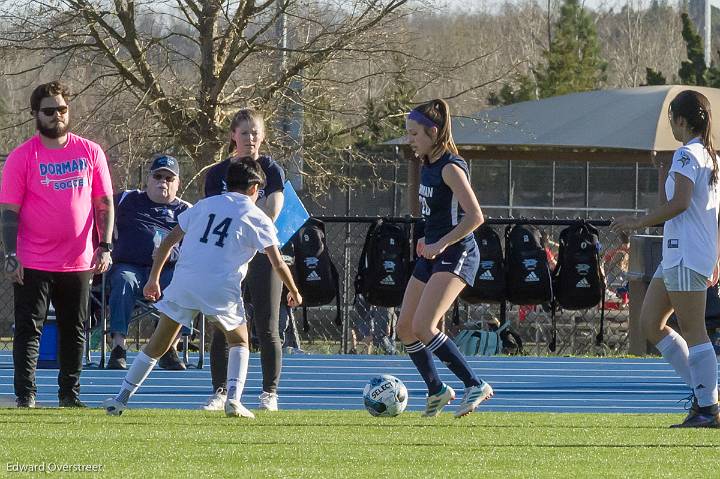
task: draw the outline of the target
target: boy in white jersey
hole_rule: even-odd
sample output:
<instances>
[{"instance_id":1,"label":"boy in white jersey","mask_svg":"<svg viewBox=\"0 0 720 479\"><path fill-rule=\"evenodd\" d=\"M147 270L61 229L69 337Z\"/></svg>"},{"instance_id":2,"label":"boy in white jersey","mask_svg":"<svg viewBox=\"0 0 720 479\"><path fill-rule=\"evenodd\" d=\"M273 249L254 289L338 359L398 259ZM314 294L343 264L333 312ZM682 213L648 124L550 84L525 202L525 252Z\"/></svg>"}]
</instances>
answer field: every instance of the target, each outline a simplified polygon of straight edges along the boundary
<instances>
[{"instance_id":1,"label":"boy in white jersey","mask_svg":"<svg viewBox=\"0 0 720 479\"><path fill-rule=\"evenodd\" d=\"M228 193L204 199L178 216L178 224L161 243L144 290L145 298L157 301L160 297L159 276L173 246L183 239L182 247L173 278L157 308L162 314L158 325L149 342L138 355L125 377L118 395L103 402L103 406L110 415L120 415L127 407L128 401L149 374L159 357L167 351L182 325L191 327L194 316L200 311L224 329L230 348L227 374L228 394L225 409L226 415L254 418L253 414L239 402L246 379L249 355L247 326L241 291L241 283L247 271L248 264L257 252L264 252L288 289L288 304L292 307L301 304L302 300L291 274L280 256L274 224L255 204L259 189L264 183L264 175L257 162L243 159L230 165L227 174Z\"/></svg>"}]
</instances>

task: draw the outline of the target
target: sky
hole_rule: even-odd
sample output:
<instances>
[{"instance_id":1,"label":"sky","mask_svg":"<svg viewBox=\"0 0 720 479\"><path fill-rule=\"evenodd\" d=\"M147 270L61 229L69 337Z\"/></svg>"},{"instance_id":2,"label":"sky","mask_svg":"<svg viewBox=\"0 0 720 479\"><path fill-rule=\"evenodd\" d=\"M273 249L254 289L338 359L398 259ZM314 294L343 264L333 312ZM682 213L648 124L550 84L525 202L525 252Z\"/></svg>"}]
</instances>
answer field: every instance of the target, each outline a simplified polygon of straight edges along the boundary
<instances>
[{"instance_id":1,"label":"sky","mask_svg":"<svg viewBox=\"0 0 720 479\"><path fill-rule=\"evenodd\" d=\"M507 0L424 0L431 1L439 5L445 4L452 8L463 9L485 9L490 10L496 6L503 4ZM584 4L590 8L596 9L600 7L608 8L609 7L615 7L619 8L625 5L629 2L635 5L648 5L651 0L585 0ZM711 4L716 7L720 8L720 0L711 0ZM537 0L539 4L546 5L547 0ZM512 4L516 1L521 2L527 0L509 0ZM669 0L669 3L676 3L676 0ZM556 3L559 0L551 0Z\"/></svg>"}]
</instances>

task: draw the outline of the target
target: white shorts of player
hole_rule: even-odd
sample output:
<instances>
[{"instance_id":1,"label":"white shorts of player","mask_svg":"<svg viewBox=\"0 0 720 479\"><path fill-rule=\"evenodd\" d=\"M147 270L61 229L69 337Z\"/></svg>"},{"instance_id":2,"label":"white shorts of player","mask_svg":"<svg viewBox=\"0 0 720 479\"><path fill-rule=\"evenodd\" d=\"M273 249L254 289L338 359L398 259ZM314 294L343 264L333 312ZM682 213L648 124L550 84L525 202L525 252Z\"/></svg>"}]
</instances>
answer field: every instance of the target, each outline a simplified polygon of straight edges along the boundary
<instances>
[{"instance_id":1,"label":"white shorts of player","mask_svg":"<svg viewBox=\"0 0 720 479\"><path fill-rule=\"evenodd\" d=\"M672 292L691 292L706 291L708 287L706 282L708 278L697 272L685 266L682 263L669 269L663 269L660 264L652 278L662 279L665 285L666 290Z\"/></svg>"},{"instance_id":2,"label":"white shorts of player","mask_svg":"<svg viewBox=\"0 0 720 479\"><path fill-rule=\"evenodd\" d=\"M171 301L165 300L161 300L155 304L155 307L174 321L192 330L194 319L200 311L183 307ZM220 325L227 331L233 330L246 322L246 318L235 314L221 315L209 315L205 315L206 320L213 321Z\"/></svg>"}]
</instances>

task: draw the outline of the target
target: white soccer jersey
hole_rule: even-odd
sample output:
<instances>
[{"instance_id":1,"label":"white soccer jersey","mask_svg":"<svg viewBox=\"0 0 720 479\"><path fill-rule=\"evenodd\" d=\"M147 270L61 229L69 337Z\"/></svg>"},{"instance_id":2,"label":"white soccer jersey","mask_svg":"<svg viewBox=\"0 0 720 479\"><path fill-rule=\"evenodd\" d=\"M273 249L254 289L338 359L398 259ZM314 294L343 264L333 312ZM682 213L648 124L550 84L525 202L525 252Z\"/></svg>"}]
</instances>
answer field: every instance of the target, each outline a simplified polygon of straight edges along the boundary
<instances>
[{"instance_id":1,"label":"white soccer jersey","mask_svg":"<svg viewBox=\"0 0 720 479\"><path fill-rule=\"evenodd\" d=\"M241 283L247 271L248 264L257 252L278 243L275 227L269 217L256 206L250 197L240 193L231 192L204 199L178 216L178 224L185 234L171 283L163 293L163 298L187 309L198 310L207 315L234 315L245 318L241 290Z\"/></svg>"},{"instance_id":2,"label":"white soccer jersey","mask_svg":"<svg viewBox=\"0 0 720 479\"><path fill-rule=\"evenodd\" d=\"M662 268L668 269L681 264L705 276L711 276L715 264L718 229L719 198L717 185L710 185L709 181L712 171L712 159L700 140L696 138L680 148L675 152L665 185L666 197L668 201L674 196L675 186L675 176L679 174L689 178L694 184L692 199L689 208L679 215L667 221L664 227Z\"/></svg>"}]
</instances>

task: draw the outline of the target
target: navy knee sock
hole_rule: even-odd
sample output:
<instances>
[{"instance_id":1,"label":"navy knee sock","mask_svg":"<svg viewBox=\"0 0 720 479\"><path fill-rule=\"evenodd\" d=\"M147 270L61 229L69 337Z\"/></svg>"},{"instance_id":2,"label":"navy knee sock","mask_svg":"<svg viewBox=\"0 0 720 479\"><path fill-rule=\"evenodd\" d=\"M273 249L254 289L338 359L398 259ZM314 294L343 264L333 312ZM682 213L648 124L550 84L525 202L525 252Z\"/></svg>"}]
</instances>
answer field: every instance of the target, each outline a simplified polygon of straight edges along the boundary
<instances>
[{"instance_id":1,"label":"navy knee sock","mask_svg":"<svg viewBox=\"0 0 720 479\"><path fill-rule=\"evenodd\" d=\"M439 332L426 347L429 352L435 354L463 383L465 387L476 386L482 383L475 374L453 341L451 341L444 333Z\"/></svg>"},{"instance_id":2,"label":"navy knee sock","mask_svg":"<svg viewBox=\"0 0 720 479\"><path fill-rule=\"evenodd\" d=\"M443 384L439 379L439 375L435 366L432 355L421 341L417 341L405 346L405 348L427 386L429 395L436 394L442 390Z\"/></svg>"}]
</instances>

